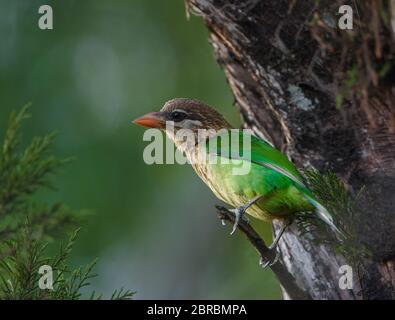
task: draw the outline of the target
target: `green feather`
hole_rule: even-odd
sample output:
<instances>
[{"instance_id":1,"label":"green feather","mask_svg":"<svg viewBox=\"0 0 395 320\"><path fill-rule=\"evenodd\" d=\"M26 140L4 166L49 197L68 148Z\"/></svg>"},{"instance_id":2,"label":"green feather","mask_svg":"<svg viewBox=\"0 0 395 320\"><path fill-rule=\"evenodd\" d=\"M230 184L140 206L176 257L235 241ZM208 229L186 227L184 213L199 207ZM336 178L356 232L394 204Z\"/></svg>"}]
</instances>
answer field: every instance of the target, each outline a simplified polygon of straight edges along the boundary
<instances>
[{"instance_id":1,"label":"green feather","mask_svg":"<svg viewBox=\"0 0 395 320\"><path fill-rule=\"evenodd\" d=\"M329 212L315 199L312 193L304 183L301 175L293 163L289 161L287 157L267 142L246 132L227 130L208 140L205 146L205 151L210 155L212 163L207 165L205 181L221 199L234 206L240 206L250 199L257 195L264 195L263 199L249 209L247 213L264 220L268 220L292 216L299 212L315 210L318 217L327 223L337 232L338 231ZM235 175L233 170L238 166L245 165L247 161L252 168L246 175ZM239 163L232 162L224 164L225 160L238 160Z\"/></svg>"}]
</instances>

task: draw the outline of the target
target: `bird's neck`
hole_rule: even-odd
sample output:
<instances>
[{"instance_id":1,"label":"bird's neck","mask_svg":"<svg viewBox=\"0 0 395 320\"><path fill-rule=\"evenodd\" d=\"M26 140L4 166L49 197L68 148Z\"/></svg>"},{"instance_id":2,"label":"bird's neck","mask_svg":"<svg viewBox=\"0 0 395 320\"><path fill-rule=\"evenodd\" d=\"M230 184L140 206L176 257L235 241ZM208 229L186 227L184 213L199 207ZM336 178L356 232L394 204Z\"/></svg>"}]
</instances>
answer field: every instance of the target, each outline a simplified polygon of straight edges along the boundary
<instances>
[{"instance_id":1,"label":"bird's neck","mask_svg":"<svg viewBox=\"0 0 395 320\"><path fill-rule=\"evenodd\" d=\"M214 129L208 129L188 130L181 134L179 132L175 133L170 131L165 131L168 136L174 143L178 150L184 153L188 156L194 156L198 151L202 149L202 146L205 146L208 139L212 138L222 132L221 130L228 130L227 128L223 128L218 130Z\"/></svg>"},{"instance_id":2,"label":"bird's neck","mask_svg":"<svg viewBox=\"0 0 395 320\"><path fill-rule=\"evenodd\" d=\"M195 134L195 143L188 144L183 141L177 140L174 136L170 136L170 137L176 145L177 149L184 153L192 167L200 178L213 189L216 194L215 188L211 182L210 172L209 167L210 160L207 151L207 143L208 139L212 138L224 132L222 130L230 130L230 125L229 128L222 128L218 131L214 130L208 130L204 135L200 134Z\"/></svg>"}]
</instances>

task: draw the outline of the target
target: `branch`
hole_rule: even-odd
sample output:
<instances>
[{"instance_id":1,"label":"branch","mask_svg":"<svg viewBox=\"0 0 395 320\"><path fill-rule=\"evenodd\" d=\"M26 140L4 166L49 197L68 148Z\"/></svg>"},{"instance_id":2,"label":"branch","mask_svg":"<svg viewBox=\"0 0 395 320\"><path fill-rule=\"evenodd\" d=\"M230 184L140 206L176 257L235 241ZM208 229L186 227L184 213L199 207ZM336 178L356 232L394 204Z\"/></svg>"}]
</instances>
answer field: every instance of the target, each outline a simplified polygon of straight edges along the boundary
<instances>
[{"instance_id":1,"label":"branch","mask_svg":"<svg viewBox=\"0 0 395 320\"><path fill-rule=\"evenodd\" d=\"M251 129L257 136L268 140L291 159L300 168L313 167L320 171L332 171L346 183L349 191L358 190L363 186L372 197L364 199L360 211L361 219L352 219L361 243L365 244L375 257L370 266L363 286L365 299L394 299L395 275L388 274L395 262L395 239L393 229L393 197L395 186L393 155L395 143L394 135L395 121L393 104L395 92L393 79L389 76L394 73L391 63L395 54L395 47L389 25L376 9L370 10L377 2L358 1L359 15L374 18L361 21L358 17L358 26L354 38L336 28L328 30L328 16L337 21L334 9L340 1L326 1L212 0L187 0L191 13L201 16L208 30L216 59L223 69L243 120L243 127ZM278 247L281 253L283 266L292 274L298 284L314 299L359 300L360 281L356 278L353 290L343 290L338 286L339 268L348 261L327 244L313 245L311 237L298 237L296 224L284 236ZM370 78L376 79L378 74L383 75L376 86ZM344 85L353 87L342 94L341 90ZM367 84L369 89L361 89L360 83ZM361 48L361 43L366 43L367 38L369 46Z\"/></svg>"},{"instance_id":2,"label":"branch","mask_svg":"<svg viewBox=\"0 0 395 320\"><path fill-rule=\"evenodd\" d=\"M278 261L270 267L280 283L281 286L291 300L310 300L311 298L305 291L298 286L293 276L291 275L280 261ZM252 245L258 252L264 261L268 261L273 260L275 252L271 251L266 245L262 238L259 235L252 227L249 223L241 219L238 224L238 228L247 238ZM221 220L231 222L229 223L234 224L235 220L234 214L224 207L220 206L216 206L218 215Z\"/></svg>"}]
</instances>

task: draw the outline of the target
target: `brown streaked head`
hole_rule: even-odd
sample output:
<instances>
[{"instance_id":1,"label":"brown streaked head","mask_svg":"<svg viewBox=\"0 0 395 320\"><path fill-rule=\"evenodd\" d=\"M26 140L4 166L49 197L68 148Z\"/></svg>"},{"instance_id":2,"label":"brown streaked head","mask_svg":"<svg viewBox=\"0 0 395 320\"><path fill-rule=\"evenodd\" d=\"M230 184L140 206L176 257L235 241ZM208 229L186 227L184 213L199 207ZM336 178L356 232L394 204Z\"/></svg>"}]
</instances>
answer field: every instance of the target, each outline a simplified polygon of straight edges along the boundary
<instances>
[{"instance_id":1,"label":"brown streaked head","mask_svg":"<svg viewBox=\"0 0 395 320\"><path fill-rule=\"evenodd\" d=\"M221 114L209 106L197 100L184 98L177 98L166 102L162 109L158 112L149 113L135 120L134 123L141 125L145 127L165 129L167 121L174 123L174 129L188 129L192 130L205 129L212 129L217 130L231 128L230 124L227 122Z\"/></svg>"}]
</instances>

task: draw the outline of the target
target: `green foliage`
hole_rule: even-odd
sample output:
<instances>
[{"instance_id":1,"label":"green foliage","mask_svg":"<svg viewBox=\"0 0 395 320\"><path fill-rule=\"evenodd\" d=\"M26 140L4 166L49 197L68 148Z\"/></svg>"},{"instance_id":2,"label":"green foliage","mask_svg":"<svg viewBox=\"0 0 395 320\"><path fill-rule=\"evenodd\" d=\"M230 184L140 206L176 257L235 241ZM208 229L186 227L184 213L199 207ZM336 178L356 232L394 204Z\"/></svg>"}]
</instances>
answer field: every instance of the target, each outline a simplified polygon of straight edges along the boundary
<instances>
[{"instance_id":1,"label":"green foliage","mask_svg":"<svg viewBox=\"0 0 395 320\"><path fill-rule=\"evenodd\" d=\"M96 260L83 267L73 269L68 266L68 260L77 236L79 229L72 233L66 245L61 245L54 257L46 257L46 251L49 241L76 226L85 212L72 210L59 202L50 206L35 203L33 197L38 190L43 187L52 187L48 178L71 159L60 159L50 154L50 147L54 138L54 134L34 138L31 142L23 151L19 151L21 139L20 130L22 122L29 117L26 105L20 112L11 114L0 153L0 299L68 299L72 300L81 298L81 289L90 285L89 280L96 276L93 272ZM39 272L40 266L51 266L53 274L53 289L39 289L39 281L43 274ZM115 290L110 299L131 299L133 292L121 289ZM91 299L101 299L102 295L91 294Z\"/></svg>"},{"instance_id":2,"label":"green foliage","mask_svg":"<svg viewBox=\"0 0 395 320\"><path fill-rule=\"evenodd\" d=\"M60 226L63 231L76 224L81 216L81 212L74 211L61 204L55 204L51 206L39 205L33 202L31 198L40 187L51 187L48 179L51 174L70 161L70 159L59 159L54 156L49 155L50 147L54 138L54 134L34 138L31 142L23 151L19 151L21 140L20 129L22 122L30 117L27 112L28 104L20 112L11 114L0 153L0 241L6 241L19 231L24 224L27 215L30 217L31 227L35 232L39 232L43 236L54 236L59 233L58 227Z\"/></svg>"},{"instance_id":3,"label":"green foliage","mask_svg":"<svg viewBox=\"0 0 395 320\"><path fill-rule=\"evenodd\" d=\"M358 214L356 209L356 205L363 191L362 189L354 198L350 196L344 184L333 172L329 172L322 174L315 170L306 170L305 175L307 183L318 201L326 207L331 214L337 227L345 234L345 239L338 239L334 233L328 229L328 226L320 220L311 212L306 212L298 215L297 222L303 232L313 232L316 241L320 243L326 243L330 245L347 259L351 263L356 265L360 264L363 259L369 258L370 254L368 250L359 242L355 226L358 220Z\"/></svg>"}]
</instances>

